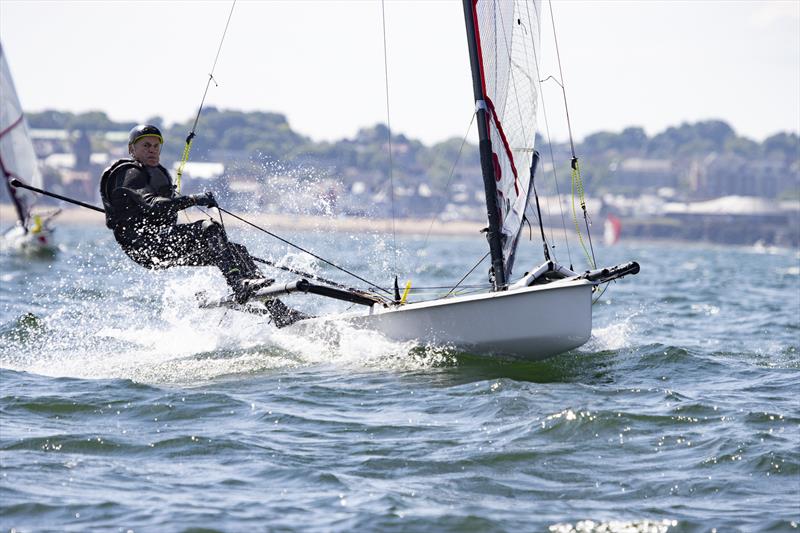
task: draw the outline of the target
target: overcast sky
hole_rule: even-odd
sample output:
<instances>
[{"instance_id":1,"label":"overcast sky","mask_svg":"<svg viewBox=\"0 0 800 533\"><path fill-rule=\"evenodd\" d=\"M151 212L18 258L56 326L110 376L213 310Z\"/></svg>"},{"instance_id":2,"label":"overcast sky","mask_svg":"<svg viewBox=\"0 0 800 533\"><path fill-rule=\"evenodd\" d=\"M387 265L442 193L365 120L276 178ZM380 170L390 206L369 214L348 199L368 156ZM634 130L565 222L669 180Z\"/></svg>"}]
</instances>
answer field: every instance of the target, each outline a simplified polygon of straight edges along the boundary
<instances>
[{"instance_id":1,"label":"overcast sky","mask_svg":"<svg viewBox=\"0 0 800 533\"><path fill-rule=\"evenodd\" d=\"M573 132L578 139L600 130L616 131L639 124L651 135L683 122L718 118L728 121L738 133L759 140L778 131L800 131L800 1L602 1L554 0L553 5ZM192 119L200 102L232 2L200 1L166 2L0 0L0 35L23 107L30 112L51 108L67 111L103 110L116 120L142 121L157 114L169 122ZM237 1L215 73L219 86L210 88L206 104L228 109L284 112L294 129L317 140L349 137L361 127L387 121L381 5L380 1ZM473 107L461 1L385 1L391 129L429 143L466 133ZM551 133L558 140L566 139L563 105L551 82L545 94ZM542 57L552 58L552 33L548 14L542 33ZM556 64L544 60L543 77L557 74Z\"/></svg>"}]
</instances>

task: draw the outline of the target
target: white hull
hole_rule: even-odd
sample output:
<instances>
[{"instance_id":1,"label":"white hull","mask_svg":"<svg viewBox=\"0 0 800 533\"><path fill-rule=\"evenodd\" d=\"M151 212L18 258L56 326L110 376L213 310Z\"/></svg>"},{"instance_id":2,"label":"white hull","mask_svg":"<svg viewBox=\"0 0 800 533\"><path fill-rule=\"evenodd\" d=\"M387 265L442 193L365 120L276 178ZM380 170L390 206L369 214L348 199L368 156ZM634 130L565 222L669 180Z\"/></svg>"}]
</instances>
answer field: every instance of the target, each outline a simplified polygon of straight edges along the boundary
<instances>
[{"instance_id":1,"label":"white hull","mask_svg":"<svg viewBox=\"0 0 800 533\"><path fill-rule=\"evenodd\" d=\"M32 255L48 255L55 254L57 250L53 236L53 232L48 228L44 228L37 232L30 231L26 232L23 227L18 225L7 231L2 237L3 248L14 252Z\"/></svg>"},{"instance_id":2,"label":"white hull","mask_svg":"<svg viewBox=\"0 0 800 533\"><path fill-rule=\"evenodd\" d=\"M568 280L500 292L455 297L428 302L414 303L395 308L373 307L368 315L337 317L363 328L377 331L391 339L452 347L460 351L486 356L497 356L528 360L541 360L580 346L590 338L592 325L591 303L592 283L584 280ZM299 322L297 326L309 327L320 319Z\"/></svg>"}]
</instances>

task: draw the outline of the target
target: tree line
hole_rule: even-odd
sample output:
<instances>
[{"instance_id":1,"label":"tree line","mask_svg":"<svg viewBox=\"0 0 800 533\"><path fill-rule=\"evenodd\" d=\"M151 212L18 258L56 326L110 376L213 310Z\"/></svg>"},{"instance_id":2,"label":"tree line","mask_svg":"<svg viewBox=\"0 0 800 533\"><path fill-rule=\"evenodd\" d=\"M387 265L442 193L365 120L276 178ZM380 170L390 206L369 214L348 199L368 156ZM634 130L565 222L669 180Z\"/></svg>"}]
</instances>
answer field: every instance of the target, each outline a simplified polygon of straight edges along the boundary
<instances>
[{"instance_id":1,"label":"tree line","mask_svg":"<svg viewBox=\"0 0 800 533\"><path fill-rule=\"evenodd\" d=\"M201 118L200 133L192 144L192 160L218 160L233 156L311 167L330 173L346 183L358 180L375 183L384 182L389 174L388 153L389 129L381 124L361 129L354 138L318 142L293 130L284 114L269 112L247 112L207 107ZM796 132L779 132L760 142L738 135L729 124L720 120L708 120L671 127L650 137L639 127L629 127L618 133L603 131L589 135L575 146L582 160L590 162L585 166L605 184L613 183L613 172L608 170L614 161L632 157L677 161L676 169L690 160L713 154L727 154L750 160L768 159L786 167L786 171L797 173L800 168L800 141ZM434 188L443 187L449 182L481 175L477 147L468 144L462 148L462 139L453 138L429 146L396 132L391 139L393 150L392 178L397 184L414 186L423 180ZM47 110L26 115L31 127L95 132L126 131L136 123L113 121L101 110L81 113ZM165 126L163 119L155 115L145 121L161 126L166 138L164 160L178 160L194 119ZM552 151L567 166L570 156L568 143L555 143L551 146L540 141L537 148L545 157Z\"/></svg>"}]
</instances>

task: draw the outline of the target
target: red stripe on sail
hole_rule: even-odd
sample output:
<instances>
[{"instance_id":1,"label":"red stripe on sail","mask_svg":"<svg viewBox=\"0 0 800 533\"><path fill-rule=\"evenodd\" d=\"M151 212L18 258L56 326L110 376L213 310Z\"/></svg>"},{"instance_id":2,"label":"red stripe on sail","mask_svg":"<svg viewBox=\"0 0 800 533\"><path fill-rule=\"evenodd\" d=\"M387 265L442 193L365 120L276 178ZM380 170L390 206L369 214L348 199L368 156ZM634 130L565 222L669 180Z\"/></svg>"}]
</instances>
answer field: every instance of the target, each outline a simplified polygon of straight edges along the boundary
<instances>
[{"instance_id":1,"label":"red stripe on sail","mask_svg":"<svg viewBox=\"0 0 800 533\"><path fill-rule=\"evenodd\" d=\"M516 168L513 156L508 142L502 126L496 113L494 105L490 98L486 95L486 100L489 108L491 111L491 117L500 136L508 159L510 163L514 177L515 192L519 196L518 174Z\"/></svg>"},{"instance_id":2,"label":"red stripe on sail","mask_svg":"<svg viewBox=\"0 0 800 533\"><path fill-rule=\"evenodd\" d=\"M0 139L23 121L23 115L21 114L18 119L6 128L4 130L0 131Z\"/></svg>"},{"instance_id":3,"label":"red stripe on sail","mask_svg":"<svg viewBox=\"0 0 800 533\"><path fill-rule=\"evenodd\" d=\"M505 150L511 166L514 178L515 193L519 196L518 174L516 169L515 162L502 126L498 118L493 104L487 93L484 71L484 66L480 33L480 27L477 16L477 4L479 0L473 0L473 25L474 25L480 71L482 91L485 99L491 112L492 119L504 145Z\"/></svg>"}]
</instances>

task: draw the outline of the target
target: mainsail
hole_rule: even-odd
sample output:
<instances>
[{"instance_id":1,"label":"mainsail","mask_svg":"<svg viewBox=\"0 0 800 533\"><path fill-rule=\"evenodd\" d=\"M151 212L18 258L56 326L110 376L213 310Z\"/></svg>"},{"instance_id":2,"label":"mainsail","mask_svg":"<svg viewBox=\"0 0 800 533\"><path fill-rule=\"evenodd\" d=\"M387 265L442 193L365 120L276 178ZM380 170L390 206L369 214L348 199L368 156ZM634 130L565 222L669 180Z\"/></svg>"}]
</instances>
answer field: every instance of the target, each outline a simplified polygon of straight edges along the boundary
<instances>
[{"instance_id":1,"label":"mainsail","mask_svg":"<svg viewBox=\"0 0 800 533\"><path fill-rule=\"evenodd\" d=\"M482 168L486 187L490 245L497 287L506 284L512 272L514 256L525 214L535 164L534 151L539 76L537 55L540 41L539 1L512 0L499 2L488 0L464 0L467 28L470 39L474 86L482 144Z\"/></svg>"},{"instance_id":2,"label":"mainsail","mask_svg":"<svg viewBox=\"0 0 800 533\"><path fill-rule=\"evenodd\" d=\"M33 193L12 187L9 182L13 177L35 187L42 187L42 177L37 162L33 146L29 134L27 125L14 85L4 50L0 43L0 172L5 182L21 223L27 228L30 211L35 199Z\"/></svg>"}]
</instances>

